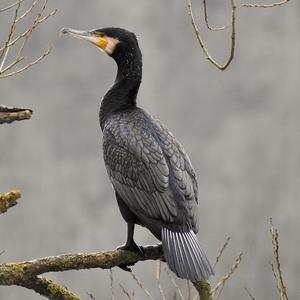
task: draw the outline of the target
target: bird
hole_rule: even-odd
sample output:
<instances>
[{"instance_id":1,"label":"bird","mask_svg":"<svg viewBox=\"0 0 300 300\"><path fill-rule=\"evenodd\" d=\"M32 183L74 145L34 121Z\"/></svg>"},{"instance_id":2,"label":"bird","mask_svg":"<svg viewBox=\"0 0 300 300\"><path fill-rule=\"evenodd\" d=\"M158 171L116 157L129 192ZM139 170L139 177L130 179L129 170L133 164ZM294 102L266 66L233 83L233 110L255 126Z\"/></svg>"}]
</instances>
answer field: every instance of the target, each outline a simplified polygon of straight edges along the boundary
<instances>
[{"instance_id":1,"label":"bird","mask_svg":"<svg viewBox=\"0 0 300 300\"><path fill-rule=\"evenodd\" d=\"M99 115L100 126L103 134L102 144L104 160L108 175L113 187L120 212L127 224L127 239L125 244L117 249L142 252L142 247L138 246L134 240L134 233L135 225L140 225L147 228L157 239L161 241L164 258L169 268L180 278L193 281L206 280L214 274L213 269L196 236L199 228L198 205L198 189L196 175L189 158L182 146L168 128L137 105L137 97L142 79L142 55L136 35L132 32L125 29L114 27L83 31L69 28L62 28L61 34L71 36L89 42L111 57L117 63L117 73L114 83L101 100Z\"/></svg>"}]
</instances>

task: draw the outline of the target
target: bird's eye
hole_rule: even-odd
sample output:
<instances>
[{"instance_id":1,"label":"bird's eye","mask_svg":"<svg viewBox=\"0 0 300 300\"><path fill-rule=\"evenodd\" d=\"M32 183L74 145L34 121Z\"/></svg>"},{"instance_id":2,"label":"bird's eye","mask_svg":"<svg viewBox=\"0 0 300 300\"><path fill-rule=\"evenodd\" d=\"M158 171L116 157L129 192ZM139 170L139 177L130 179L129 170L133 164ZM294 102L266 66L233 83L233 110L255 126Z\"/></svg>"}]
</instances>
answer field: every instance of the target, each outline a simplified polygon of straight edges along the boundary
<instances>
[{"instance_id":1,"label":"bird's eye","mask_svg":"<svg viewBox=\"0 0 300 300\"><path fill-rule=\"evenodd\" d=\"M97 31L93 32L99 37L104 37L104 34L101 32Z\"/></svg>"}]
</instances>

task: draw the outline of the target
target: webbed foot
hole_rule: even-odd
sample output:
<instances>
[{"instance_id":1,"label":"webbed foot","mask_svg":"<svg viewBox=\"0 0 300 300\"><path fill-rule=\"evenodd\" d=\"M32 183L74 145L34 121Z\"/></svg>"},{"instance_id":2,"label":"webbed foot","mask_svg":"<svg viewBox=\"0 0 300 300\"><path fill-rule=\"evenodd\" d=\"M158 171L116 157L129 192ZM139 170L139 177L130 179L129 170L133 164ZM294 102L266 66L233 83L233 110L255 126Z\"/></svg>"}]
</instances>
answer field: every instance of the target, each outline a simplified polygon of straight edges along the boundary
<instances>
[{"instance_id":1,"label":"webbed foot","mask_svg":"<svg viewBox=\"0 0 300 300\"><path fill-rule=\"evenodd\" d=\"M118 245L117 250L124 250L139 253L137 254L143 255L144 253L144 251L142 246L138 246L133 240L131 243L127 243L121 246L119 246ZM132 271L130 267L128 266L133 266L135 263L128 265L121 265L118 267L125 271L130 272Z\"/></svg>"},{"instance_id":2,"label":"webbed foot","mask_svg":"<svg viewBox=\"0 0 300 300\"><path fill-rule=\"evenodd\" d=\"M138 246L134 241L130 243L127 243L123 245L117 247L117 250L125 250L133 252L136 252L142 255L144 254L144 251L142 246Z\"/></svg>"}]
</instances>

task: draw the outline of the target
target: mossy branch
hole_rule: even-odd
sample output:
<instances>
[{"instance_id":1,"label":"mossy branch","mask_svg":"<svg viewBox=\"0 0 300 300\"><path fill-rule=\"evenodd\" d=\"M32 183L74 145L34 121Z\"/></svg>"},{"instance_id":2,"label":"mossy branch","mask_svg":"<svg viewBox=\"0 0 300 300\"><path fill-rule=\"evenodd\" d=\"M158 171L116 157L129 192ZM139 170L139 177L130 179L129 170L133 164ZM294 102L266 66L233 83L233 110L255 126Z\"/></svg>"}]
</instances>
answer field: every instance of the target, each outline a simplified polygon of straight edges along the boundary
<instances>
[{"instance_id":1,"label":"mossy branch","mask_svg":"<svg viewBox=\"0 0 300 300\"><path fill-rule=\"evenodd\" d=\"M9 208L14 206L17 204L17 200L22 197L20 191L15 190L4 194L0 194L0 214L5 213Z\"/></svg>"},{"instance_id":2,"label":"mossy branch","mask_svg":"<svg viewBox=\"0 0 300 300\"><path fill-rule=\"evenodd\" d=\"M92 253L67 254L58 256L54 256L37 259L31 261L11 263L0 264L0 285L4 285L8 286L13 285L21 286L33 290L49 299L72 300L77 300L81 298L64 288L45 278L38 277L40 275L49 272L54 272L95 268L110 269L114 267L131 266L139 261L152 260L159 260L163 258L161 245L155 246L147 246L143 248L144 250L143 254L129 251L120 250ZM193 283L197 290L201 300L211 300L210 287L207 282L195 282Z\"/></svg>"},{"instance_id":3,"label":"mossy branch","mask_svg":"<svg viewBox=\"0 0 300 300\"><path fill-rule=\"evenodd\" d=\"M30 109L23 108L9 107L2 105L0 105L0 124L6 123L10 123L14 121L18 121L28 119L30 119L32 115L33 111Z\"/></svg>"},{"instance_id":4,"label":"mossy branch","mask_svg":"<svg viewBox=\"0 0 300 300\"><path fill-rule=\"evenodd\" d=\"M211 287L209 283L205 281L196 281L198 282L193 282L193 284L197 291L200 297L200 300L213 300L213 297L211 291Z\"/></svg>"}]
</instances>

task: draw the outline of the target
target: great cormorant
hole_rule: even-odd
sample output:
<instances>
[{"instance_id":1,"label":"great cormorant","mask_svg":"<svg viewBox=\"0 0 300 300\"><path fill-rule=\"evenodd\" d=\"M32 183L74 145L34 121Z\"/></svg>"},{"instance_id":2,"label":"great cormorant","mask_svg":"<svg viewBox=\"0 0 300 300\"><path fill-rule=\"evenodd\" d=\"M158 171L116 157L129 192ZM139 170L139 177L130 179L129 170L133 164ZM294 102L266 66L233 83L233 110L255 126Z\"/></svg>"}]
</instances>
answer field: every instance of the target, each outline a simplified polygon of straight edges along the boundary
<instances>
[{"instance_id":1,"label":"great cormorant","mask_svg":"<svg viewBox=\"0 0 300 300\"><path fill-rule=\"evenodd\" d=\"M141 251L140 247L136 244L133 238L135 224L141 225L149 229L155 237L162 241L164 256L169 267L178 277L193 280L206 280L213 274L213 270L195 235L198 231L197 188L196 176L190 161L182 146L165 126L136 105L136 99L142 77L142 55L135 34L120 28L105 28L97 30L81 31L65 28L60 32L83 40L87 40L105 52L116 61L118 68L117 74L114 84L103 97L99 114L100 124L103 134L103 155L108 174L114 188L116 197L121 213L127 224L127 242L121 249Z\"/></svg>"}]
</instances>

